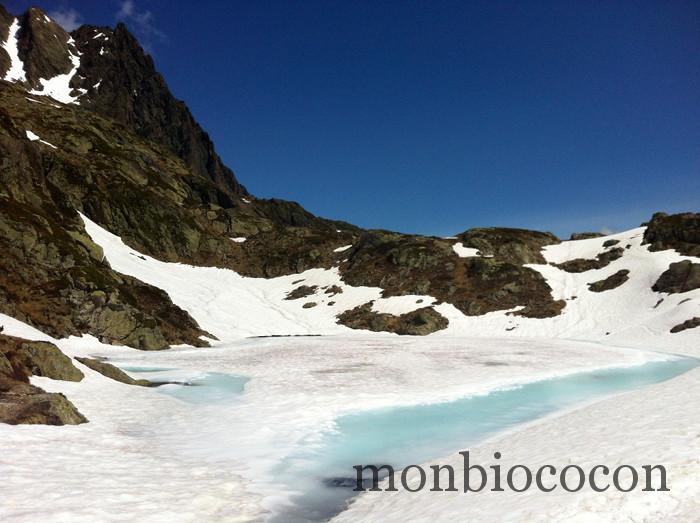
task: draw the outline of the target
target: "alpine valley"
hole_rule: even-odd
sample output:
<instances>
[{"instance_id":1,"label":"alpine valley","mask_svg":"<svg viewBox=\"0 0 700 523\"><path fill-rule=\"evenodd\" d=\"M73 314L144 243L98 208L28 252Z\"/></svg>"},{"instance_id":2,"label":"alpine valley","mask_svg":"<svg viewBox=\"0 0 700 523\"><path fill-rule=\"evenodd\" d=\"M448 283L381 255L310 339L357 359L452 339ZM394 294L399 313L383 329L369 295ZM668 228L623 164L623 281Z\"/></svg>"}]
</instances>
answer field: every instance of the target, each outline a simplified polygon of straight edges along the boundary
<instances>
[{"instance_id":1,"label":"alpine valley","mask_svg":"<svg viewBox=\"0 0 700 523\"><path fill-rule=\"evenodd\" d=\"M296 202L256 198L221 160L211 140L184 103L174 97L151 59L123 23L113 28L84 25L69 33L38 8L13 15L0 6L0 500L0 520L5 522L242 521L697 521L700 504L700 389L700 213L656 214L638 228L609 235L582 232L562 241L551 233L512 228L475 228L442 238L368 229L313 215ZM367 492L358 496L345 486L357 463L450 463L466 447L486 462L497 449L510 464L664 463L669 475L669 492L498 492ZM548 384L534 399L517 394L502 412L494 404L499 392L525 390L528 384ZM490 398L474 412L459 407L468 398ZM454 423L467 418L469 430Z\"/></svg>"}]
</instances>

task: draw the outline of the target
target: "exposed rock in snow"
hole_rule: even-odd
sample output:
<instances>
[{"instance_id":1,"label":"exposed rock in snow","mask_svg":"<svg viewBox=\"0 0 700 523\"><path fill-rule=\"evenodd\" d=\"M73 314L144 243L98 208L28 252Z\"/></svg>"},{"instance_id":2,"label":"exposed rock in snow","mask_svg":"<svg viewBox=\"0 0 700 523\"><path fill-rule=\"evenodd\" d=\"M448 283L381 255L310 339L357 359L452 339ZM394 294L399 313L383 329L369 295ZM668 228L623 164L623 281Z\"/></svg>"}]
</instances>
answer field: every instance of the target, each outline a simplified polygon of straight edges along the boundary
<instances>
[{"instance_id":1,"label":"exposed rock in snow","mask_svg":"<svg viewBox=\"0 0 700 523\"><path fill-rule=\"evenodd\" d=\"M625 283L628 279L629 270L623 269L604 279L589 284L589 290L593 292L602 292L614 289Z\"/></svg>"}]
</instances>

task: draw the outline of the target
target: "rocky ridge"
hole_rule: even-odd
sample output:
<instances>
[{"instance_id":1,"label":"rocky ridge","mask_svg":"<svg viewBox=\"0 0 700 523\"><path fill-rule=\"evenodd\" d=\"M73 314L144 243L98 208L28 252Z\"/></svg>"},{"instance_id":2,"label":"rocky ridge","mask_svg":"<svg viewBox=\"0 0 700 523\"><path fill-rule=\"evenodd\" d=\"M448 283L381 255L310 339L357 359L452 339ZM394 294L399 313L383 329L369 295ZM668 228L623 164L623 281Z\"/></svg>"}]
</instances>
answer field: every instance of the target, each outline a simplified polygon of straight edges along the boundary
<instances>
[{"instance_id":1,"label":"rocky ridge","mask_svg":"<svg viewBox=\"0 0 700 523\"><path fill-rule=\"evenodd\" d=\"M122 23L115 28L83 26L68 34L36 7L15 18L0 7L0 76L9 81L0 83L0 150L3 168L0 182L0 246L9 254L0 261L0 310L56 337L89 332L101 340L146 349L161 349L175 343L204 344L205 332L161 290L113 271L85 232L79 211L110 231L135 250L164 261L229 268L244 276L268 278L303 272L312 268L336 268L347 285L382 287L384 297L418 294L432 296L471 317L503 309L531 319L560 315L566 302L553 299L549 285L540 273L527 265L545 263L541 249L560 241L550 233L504 228L475 228L448 239L373 230L367 231L346 223L316 217L292 201L258 199L248 193L217 155L212 142L185 106L172 95L153 62ZM645 236L652 249L677 248L682 252L695 252L697 215L657 216L653 218ZM366 304L339 316L339 322L352 327L396 331L406 318L378 315ZM594 259L570 260L559 267L575 273L601 269L624 254L624 248L610 244ZM415 316L425 319L420 335L445 327L446 321L430 306ZM46 80L66 74L66 92L58 95L47 92ZM454 248L458 244L479 254L462 257ZM16 43L17 57L5 51ZM351 245L340 253L337 245ZM598 236L588 232L576 238ZM605 287L615 282L596 282Z\"/></svg>"}]
</instances>

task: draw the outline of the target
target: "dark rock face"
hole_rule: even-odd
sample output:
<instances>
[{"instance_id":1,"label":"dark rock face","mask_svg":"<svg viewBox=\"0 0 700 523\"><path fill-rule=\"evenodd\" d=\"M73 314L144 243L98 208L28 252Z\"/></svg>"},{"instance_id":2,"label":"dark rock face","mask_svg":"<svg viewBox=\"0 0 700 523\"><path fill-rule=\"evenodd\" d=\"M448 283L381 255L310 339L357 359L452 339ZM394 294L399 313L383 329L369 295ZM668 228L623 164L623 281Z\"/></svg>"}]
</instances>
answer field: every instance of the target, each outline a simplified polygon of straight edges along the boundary
<instances>
[{"instance_id":1,"label":"dark rock face","mask_svg":"<svg viewBox=\"0 0 700 523\"><path fill-rule=\"evenodd\" d=\"M75 209L91 209L116 231L128 227L130 239L148 236L152 247L172 240L173 235L187 233L186 219L181 219L180 233L160 235L148 228L168 214L167 197L176 201L173 181L149 179L149 169L168 168L156 162L157 152L136 144L126 131L102 121L87 111L67 106L55 108L28 102L23 91L15 85L0 84L0 234L0 310L57 337L88 332L109 343L121 343L144 349L166 348L171 343L201 343L198 338L203 333L189 315L174 305L163 291L113 271L103 259L102 251L87 235ZM57 145L57 149L25 139L24 129L31 129ZM142 208L149 200L160 204ZM116 151L123 150L122 162Z\"/></svg>"},{"instance_id":2,"label":"dark rock face","mask_svg":"<svg viewBox=\"0 0 700 523\"><path fill-rule=\"evenodd\" d=\"M648 224L644 236L644 244L649 244L649 250L654 251L673 249L684 255L700 257L700 213L686 213L671 215L663 213L656 213Z\"/></svg>"},{"instance_id":3,"label":"dark rock face","mask_svg":"<svg viewBox=\"0 0 700 523\"><path fill-rule=\"evenodd\" d=\"M47 18L41 9L31 8L19 18L20 27L18 47L20 59L23 61L28 85L33 88L39 87L41 78L48 79L60 74L68 73L73 67L69 56L76 53L76 47L69 42L71 36L57 24Z\"/></svg>"},{"instance_id":4,"label":"dark rock face","mask_svg":"<svg viewBox=\"0 0 700 523\"><path fill-rule=\"evenodd\" d=\"M297 287L287 294L285 298L287 300L294 300L303 298L314 294L319 287L315 285L311 286L306 285L302 285Z\"/></svg>"},{"instance_id":5,"label":"dark rock face","mask_svg":"<svg viewBox=\"0 0 700 523\"><path fill-rule=\"evenodd\" d=\"M339 323L351 328L369 330L377 332L382 331L405 335L426 335L439 330L445 329L448 325L449 321L431 307L425 307L400 315L395 315L371 311L372 304L371 302L341 313L337 318Z\"/></svg>"},{"instance_id":6,"label":"dark rock face","mask_svg":"<svg viewBox=\"0 0 700 523\"><path fill-rule=\"evenodd\" d=\"M579 273L603 268L610 264L613 261L623 256L625 250L620 247L616 247L598 254L595 259L587 259L579 258L567 261L559 264L555 264L555 266L567 272L574 273Z\"/></svg>"},{"instance_id":7,"label":"dark rock face","mask_svg":"<svg viewBox=\"0 0 700 523\"><path fill-rule=\"evenodd\" d=\"M465 231L456 237L461 240L464 246L478 249L483 256L494 256L503 261L515 264L541 264L546 263L541 253L543 246L561 243L559 239L551 233L510 228L476 228Z\"/></svg>"},{"instance_id":8,"label":"dark rock face","mask_svg":"<svg viewBox=\"0 0 700 523\"><path fill-rule=\"evenodd\" d=\"M677 325L670 329L670 333L677 333L686 330L695 328L700 327L700 317L694 317L678 325Z\"/></svg>"},{"instance_id":9,"label":"dark rock face","mask_svg":"<svg viewBox=\"0 0 700 523\"><path fill-rule=\"evenodd\" d=\"M582 232L580 233L572 233L570 236L570 241L590 239L594 238L603 237L604 234L597 232Z\"/></svg>"},{"instance_id":10,"label":"dark rock face","mask_svg":"<svg viewBox=\"0 0 700 523\"><path fill-rule=\"evenodd\" d=\"M87 420L77 410L74 405L61 394L55 393L47 393L43 390L30 384L28 379L32 374L72 381L80 381L84 376L59 349L50 343L42 342L33 342L0 334L0 423L17 424L42 424L57 425L85 423Z\"/></svg>"},{"instance_id":11,"label":"dark rock face","mask_svg":"<svg viewBox=\"0 0 700 523\"><path fill-rule=\"evenodd\" d=\"M618 244L619 242L620 241L615 239L611 239L604 242L603 245L604 248L610 247Z\"/></svg>"},{"instance_id":12,"label":"dark rock face","mask_svg":"<svg viewBox=\"0 0 700 523\"><path fill-rule=\"evenodd\" d=\"M553 301L550 287L538 272L514 262L519 256L521 260L531 260L538 244L517 247L512 242L501 242L504 233L494 228L494 239L486 240L483 228L478 235L481 245L488 244L494 248L495 255L491 258L476 257L462 258L456 255L452 248L454 242L436 238L404 235L382 231L367 231L351 250L347 251L348 261L340 265L344 281L355 286L376 286L384 289L383 296L395 296L411 294L428 294L453 305L469 316L521 306L525 308L519 314L530 317L546 317L558 314L564 306L564 301ZM538 243L545 240L537 238Z\"/></svg>"},{"instance_id":13,"label":"dark rock face","mask_svg":"<svg viewBox=\"0 0 700 523\"><path fill-rule=\"evenodd\" d=\"M354 243L359 237L360 229L344 222L322 219L311 214L297 203L280 200L261 200L257 199L237 206L230 211L233 231L232 235L248 237L244 243L233 243L232 251L228 258L229 266L244 275L255 277L273 277L297 273L313 268L329 268L346 258L347 252L335 253L334 249L340 246Z\"/></svg>"},{"instance_id":14,"label":"dark rock face","mask_svg":"<svg viewBox=\"0 0 700 523\"><path fill-rule=\"evenodd\" d=\"M8 40L9 30L13 20L12 15L8 13L2 5L0 5L0 42L4 43ZM3 47L0 46L0 78L4 78L11 65L11 61L10 57Z\"/></svg>"},{"instance_id":15,"label":"dark rock face","mask_svg":"<svg viewBox=\"0 0 700 523\"><path fill-rule=\"evenodd\" d=\"M84 377L83 373L74 366L70 358L65 355L54 345L50 343L36 341L34 342L23 342L18 349L20 353L25 353L26 356L27 368L31 375L48 377L52 379L77 382L81 381Z\"/></svg>"},{"instance_id":16,"label":"dark rock face","mask_svg":"<svg viewBox=\"0 0 700 523\"><path fill-rule=\"evenodd\" d=\"M109 378L122 383L130 385L145 386L150 386L151 384L148 380L142 379L137 380L132 378L120 369L106 362L91 358L83 357L76 357L76 360L85 365L89 368Z\"/></svg>"},{"instance_id":17,"label":"dark rock face","mask_svg":"<svg viewBox=\"0 0 700 523\"><path fill-rule=\"evenodd\" d=\"M62 393L47 393L37 387L27 385L22 388L17 387L4 392L0 389L0 422L14 425L21 424L70 425L85 423L88 421Z\"/></svg>"},{"instance_id":18,"label":"dark rock face","mask_svg":"<svg viewBox=\"0 0 700 523\"><path fill-rule=\"evenodd\" d=\"M114 30L107 27L83 26L71 33L82 56L78 74L82 76L76 85L87 90L87 94L81 98L81 104L126 126L138 135L163 145L182 159L197 174L206 175L227 193L246 196L247 192L231 171L220 159L209 136L194 119L186 105L172 95L163 77L156 71L152 58L145 54L138 42L121 22Z\"/></svg>"},{"instance_id":19,"label":"dark rock face","mask_svg":"<svg viewBox=\"0 0 700 523\"><path fill-rule=\"evenodd\" d=\"M592 292L602 292L619 287L629 279L629 270L623 269L604 279L588 284L589 288Z\"/></svg>"},{"instance_id":20,"label":"dark rock face","mask_svg":"<svg viewBox=\"0 0 700 523\"><path fill-rule=\"evenodd\" d=\"M74 95L80 94L80 104L121 123L137 134L162 145L181 158L195 173L208 176L222 191L231 196L248 194L246 190L237 180L234 174L219 158L209 137L194 119L186 105L173 97L161 75L156 71L152 58L144 53L143 49L122 23L115 28L83 26L69 34L48 18L41 9L32 8L19 17L20 25L18 48L25 70L28 88L40 87L40 80L67 73L73 69L71 57L80 55L80 66L77 73L71 80ZM0 5L0 34L5 42L13 17ZM11 63L5 50L0 50L0 73L5 73Z\"/></svg>"},{"instance_id":21,"label":"dark rock face","mask_svg":"<svg viewBox=\"0 0 700 523\"><path fill-rule=\"evenodd\" d=\"M700 288L700 263L694 263L688 260L680 262L671 263L666 271L662 273L657 281L651 289L657 292L676 293L684 293L695 289Z\"/></svg>"}]
</instances>

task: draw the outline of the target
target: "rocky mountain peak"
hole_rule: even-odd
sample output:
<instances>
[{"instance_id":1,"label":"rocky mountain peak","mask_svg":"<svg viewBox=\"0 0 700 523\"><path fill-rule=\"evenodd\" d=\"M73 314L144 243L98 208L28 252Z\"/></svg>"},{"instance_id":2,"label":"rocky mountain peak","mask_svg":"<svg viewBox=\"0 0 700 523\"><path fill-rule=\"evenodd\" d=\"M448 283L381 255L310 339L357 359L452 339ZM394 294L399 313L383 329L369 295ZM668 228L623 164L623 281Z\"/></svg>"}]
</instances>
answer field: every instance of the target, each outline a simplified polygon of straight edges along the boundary
<instances>
[{"instance_id":1,"label":"rocky mountain peak","mask_svg":"<svg viewBox=\"0 0 700 523\"><path fill-rule=\"evenodd\" d=\"M77 53L69 34L63 28L53 21L39 8L31 8L19 18L20 30L18 36L18 46L19 56L24 66L27 82L31 88L37 89L41 88L41 79L48 79L68 73L73 69L73 63L71 59Z\"/></svg>"},{"instance_id":2,"label":"rocky mountain peak","mask_svg":"<svg viewBox=\"0 0 700 523\"><path fill-rule=\"evenodd\" d=\"M39 8L32 8L19 16L13 16L0 5L0 79L25 85L31 94L50 96L61 103L78 104L117 121L138 135L165 146L183 160L195 173L210 177L222 191L235 198L248 194L230 169L223 164L208 135L195 120L186 105L172 95L165 81L156 69L153 61L122 22L114 28L84 25L69 34Z\"/></svg>"}]
</instances>

